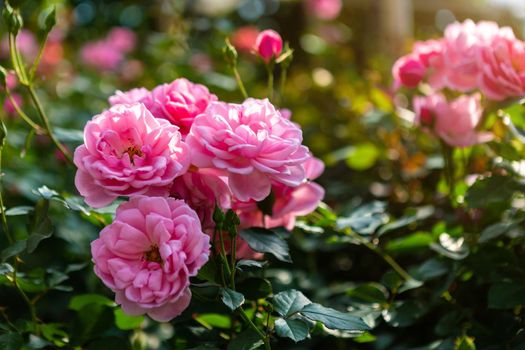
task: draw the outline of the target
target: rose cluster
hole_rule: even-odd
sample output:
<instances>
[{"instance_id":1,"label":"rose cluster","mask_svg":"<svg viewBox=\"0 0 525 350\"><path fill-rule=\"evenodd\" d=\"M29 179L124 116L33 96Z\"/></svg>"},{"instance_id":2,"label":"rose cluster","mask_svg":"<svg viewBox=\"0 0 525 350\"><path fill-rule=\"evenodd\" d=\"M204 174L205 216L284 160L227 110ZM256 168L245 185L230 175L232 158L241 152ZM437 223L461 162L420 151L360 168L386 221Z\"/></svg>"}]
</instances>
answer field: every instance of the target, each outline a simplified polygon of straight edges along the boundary
<instances>
[{"instance_id":1,"label":"rose cluster","mask_svg":"<svg viewBox=\"0 0 525 350\"><path fill-rule=\"evenodd\" d=\"M483 111L479 102L482 96L490 100L497 101L525 95L525 42L516 38L511 28L507 27L500 28L496 23L483 21L475 24L472 20L467 20L462 23L453 23L446 28L443 38L415 43L411 53L400 58L394 65L392 71L396 88L401 87L416 88L423 80L430 86L432 93L425 97L416 97L414 103L417 115L416 121L430 129L449 145L462 147L491 140L490 134L476 132ZM464 95L450 102L438 90L447 89L458 94L470 93L478 90L481 94Z\"/></svg>"},{"instance_id":2,"label":"rose cluster","mask_svg":"<svg viewBox=\"0 0 525 350\"><path fill-rule=\"evenodd\" d=\"M95 272L116 295L116 300L128 314L147 314L155 320L166 321L180 314L189 304L191 297L189 281L208 260L210 249L210 236L214 231L213 212L217 204L222 210L233 209L241 220L240 229L255 226L268 228L282 226L293 228L296 217L312 212L323 198L324 189L311 181L322 173L324 166L303 144L302 131L297 124L289 120L290 112L277 110L268 100L247 99L241 104L222 102L204 86L181 78L169 84L163 84L152 89L138 88L125 92L117 91L109 100L111 107L89 121L84 130L84 143L75 150L74 161L78 169L75 179L76 187L87 203L96 208L109 205L120 196L130 199L118 207L114 222L102 230L99 238L91 244ZM239 257L258 257L243 241L238 243ZM271 213L263 213L258 203L270 197L274 200Z\"/></svg>"}]
</instances>

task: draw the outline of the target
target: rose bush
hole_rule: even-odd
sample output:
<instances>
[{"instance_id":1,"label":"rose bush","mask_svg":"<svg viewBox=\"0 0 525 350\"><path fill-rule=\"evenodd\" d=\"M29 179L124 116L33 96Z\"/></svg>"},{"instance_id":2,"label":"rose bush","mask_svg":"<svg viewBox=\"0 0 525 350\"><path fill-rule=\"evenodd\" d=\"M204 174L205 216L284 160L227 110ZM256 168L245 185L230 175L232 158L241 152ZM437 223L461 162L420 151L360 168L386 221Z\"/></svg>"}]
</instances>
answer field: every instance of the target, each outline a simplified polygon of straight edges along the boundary
<instances>
[{"instance_id":1,"label":"rose bush","mask_svg":"<svg viewBox=\"0 0 525 350\"><path fill-rule=\"evenodd\" d=\"M332 348L383 350L462 349L523 349L524 199L523 45L516 23L465 20L451 23L439 34L418 11L414 15L417 38L408 54L391 55L405 46L386 47L376 18L388 15L386 8L339 1L228 2L204 1L138 3L93 1L58 1L53 11L46 3L4 1L1 29L0 78L0 236L0 349L313 349Z\"/></svg>"}]
</instances>

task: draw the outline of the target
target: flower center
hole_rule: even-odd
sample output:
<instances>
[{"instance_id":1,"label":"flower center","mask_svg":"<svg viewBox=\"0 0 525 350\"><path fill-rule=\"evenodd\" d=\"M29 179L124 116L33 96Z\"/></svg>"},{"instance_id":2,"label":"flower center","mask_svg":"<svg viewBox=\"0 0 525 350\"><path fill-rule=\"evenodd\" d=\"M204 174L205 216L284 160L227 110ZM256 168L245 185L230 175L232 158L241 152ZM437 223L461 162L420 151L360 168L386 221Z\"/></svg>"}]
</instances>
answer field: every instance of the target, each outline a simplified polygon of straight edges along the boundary
<instances>
[{"instance_id":1,"label":"flower center","mask_svg":"<svg viewBox=\"0 0 525 350\"><path fill-rule=\"evenodd\" d=\"M162 259L160 254L158 246L155 244L150 247L150 250L145 252L143 257L146 261L159 263L160 264L162 263Z\"/></svg>"},{"instance_id":2,"label":"flower center","mask_svg":"<svg viewBox=\"0 0 525 350\"><path fill-rule=\"evenodd\" d=\"M134 164L134 156L142 157L144 155L142 151L136 146L129 146L124 152L124 153L128 153L131 163Z\"/></svg>"}]
</instances>

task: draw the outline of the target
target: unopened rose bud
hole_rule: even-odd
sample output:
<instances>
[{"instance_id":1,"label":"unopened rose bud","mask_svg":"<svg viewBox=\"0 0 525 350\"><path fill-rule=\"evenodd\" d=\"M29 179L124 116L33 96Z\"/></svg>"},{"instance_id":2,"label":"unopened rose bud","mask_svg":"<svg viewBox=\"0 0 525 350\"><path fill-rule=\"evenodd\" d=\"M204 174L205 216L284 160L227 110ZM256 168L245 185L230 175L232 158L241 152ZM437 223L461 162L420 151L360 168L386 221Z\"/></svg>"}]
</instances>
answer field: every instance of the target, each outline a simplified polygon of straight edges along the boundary
<instances>
[{"instance_id":1,"label":"unopened rose bud","mask_svg":"<svg viewBox=\"0 0 525 350\"><path fill-rule=\"evenodd\" d=\"M272 58L277 57L281 54L283 46L283 42L281 36L276 31L272 30L265 30L259 34L256 40L255 48L258 54L264 61L268 63Z\"/></svg>"}]
</instances>

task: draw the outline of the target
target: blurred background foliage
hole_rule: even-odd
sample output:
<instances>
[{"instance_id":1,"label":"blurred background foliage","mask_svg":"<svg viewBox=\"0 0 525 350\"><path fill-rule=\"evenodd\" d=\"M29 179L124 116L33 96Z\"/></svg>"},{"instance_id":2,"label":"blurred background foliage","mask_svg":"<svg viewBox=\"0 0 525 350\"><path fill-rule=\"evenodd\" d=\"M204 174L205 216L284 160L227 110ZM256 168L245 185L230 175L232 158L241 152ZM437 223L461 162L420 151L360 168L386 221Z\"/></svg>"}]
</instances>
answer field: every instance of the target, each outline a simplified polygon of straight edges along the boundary
<instances>
[{"instance_id":1,"label":"blurred background foliage","mask_svg":"<svg viewBox=\"0 0 525 350\"><path fill-rule=\"evenodd\" d=\"M307 11L303 1L286 0L106 1L98 0L40 1L18 0L27 28L37 36L45 11L52 5L57 6L56 36L48 42L49 56L39 71L38 90L60 139L73 150L82 140L82 128L91 117L108 107L107 98L116 91L141 86L149 88L182 76L207 86L224 101L239 102L242 98L221 52L226 37L239 46L239 70L251 96L261 98L266 96L266 72L261 62L242 46L242 28L276 29L295 51L284 90L278 89L275 103L292 111L292 119L303 127L306 145L328 165L320 181L327 191L326 206L299 222L291 237L293 265L273 261L267 271L274 292L297 287L312 299L339 309L352 309L376 328L360 336L316 328L317 337L299 344L281 340L275 347L281 349L318 349L331 346L335 349L525 349L524 327L525 269L523 171L523 145L492 112L491 116L496 141L454 153L460 180L455 191L459 203L450 203L442 175L443 161L438 141L415 128L403 117L411 97L391 89L391 65L415 40L439 36L447 23L467 18L496 20L500 25L511 25L520 38L523 31L522 7L510 1L346 0L337 19L323 21ZM44 324L41 335L28 337L31 327L26 305L15 290L0 286L0 331L15 328L25 334L24 340L0 338L0 349L23 344L31 349L48 347L184 349L188 348L213 349L229 325L223 306L195 301L191 310L170 324L157 324L141 318L128 318L113 306L111 293L93 276L88 245L111 218L106 210L91 211L77 196L73 185L74 173L43 136L29 136L26 126L4 108L9 134L4 156L5 207L15 208L8 217L18 239L27 237L26 223L39 219L31 214L36 203L48 202L52 236L42 241L34 254L23 254L20 263L21 288L38 301L37 314ZM87 42L103 39L114 27L127 27L137 35L137 45L110 70L84 64L80 53ZM522 107L516 104L507 111L518 126L524 126ZM28 114L34 113L22 92L16 89ZM394 271L399 266L412 276L407 280ZM0 64L10 68L3 45ZM8 284L3 272L0 283ZM8 247L2 235L0 245Z\"/></svg>"}]
</instances>

